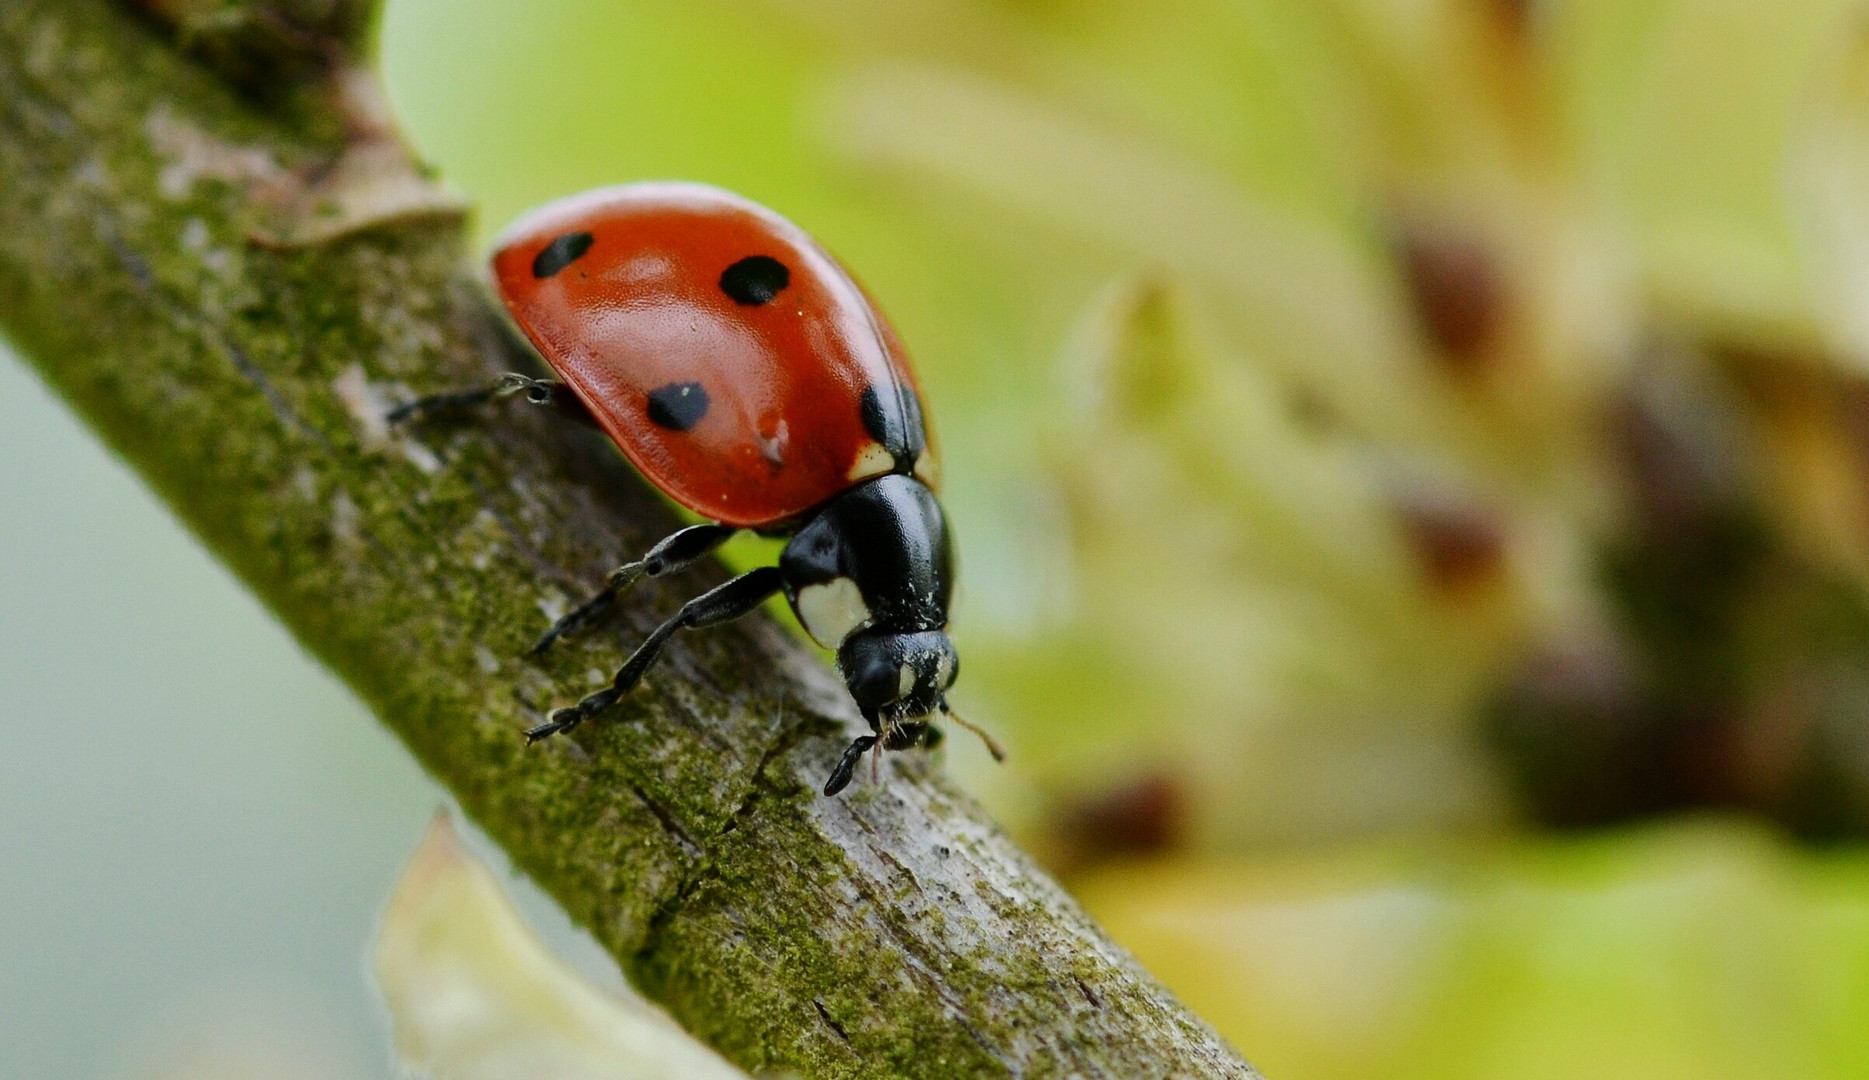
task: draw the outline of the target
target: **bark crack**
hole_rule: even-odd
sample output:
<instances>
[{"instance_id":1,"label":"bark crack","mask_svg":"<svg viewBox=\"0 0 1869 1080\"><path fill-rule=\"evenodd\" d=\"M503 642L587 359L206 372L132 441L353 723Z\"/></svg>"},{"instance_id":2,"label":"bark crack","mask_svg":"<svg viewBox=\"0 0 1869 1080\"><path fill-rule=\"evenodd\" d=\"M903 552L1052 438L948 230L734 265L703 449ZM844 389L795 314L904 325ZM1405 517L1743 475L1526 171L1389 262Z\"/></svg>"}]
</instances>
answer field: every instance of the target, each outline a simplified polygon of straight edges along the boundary
<instances>
[{"instance_id":1,"label":"bark crack","mask_svg":"<svg viewBox=\"0 0 1869 1080\"><path fill-rule=\"evenodd\" d=\"M822 1001L815 998L811 1001L823 1023L847 1046L850 1046L850 1039L843 1025L837 1022L829 1013Z\"/></svg>"},{"instance_id":2,"label":"bark crack","mask_svg":"<svg viewBox=\"0 0 1869 1080\"><path fill-rule=\"evenodd\" d=\"M628 784L628 788L650 812L660 825L663 831L676 841L679 846L692 858L702 858L705 853L703 849L674 818L667 808L651 796L639 785L633 782Z\"/></svg>"}]
</instances>

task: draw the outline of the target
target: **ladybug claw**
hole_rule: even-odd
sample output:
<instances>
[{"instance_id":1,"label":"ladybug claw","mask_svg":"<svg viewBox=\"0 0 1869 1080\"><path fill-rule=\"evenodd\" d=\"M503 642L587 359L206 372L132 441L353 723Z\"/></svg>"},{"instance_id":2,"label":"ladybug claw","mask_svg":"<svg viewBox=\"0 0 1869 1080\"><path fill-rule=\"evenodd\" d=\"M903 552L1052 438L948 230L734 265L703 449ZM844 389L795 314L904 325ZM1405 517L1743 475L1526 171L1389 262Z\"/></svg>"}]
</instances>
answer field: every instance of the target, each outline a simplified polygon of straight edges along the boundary
<instances>
[{"instance_id":1,"label":"ladybug claw","mask_svg":"<svg viewBox=\"0 0 1869 1080\"><path fill-rule=\"evenodd\" d=\"M554 710L547 722L526 730L525 735L528 746L550 736L571 730L579 724L585 716L576 706Z\"/></svg>"},{"instance_id":2,"label":"ladybug claw","mask_svg":"<svg viewBox=\"0 0 1869 1080\"><path fill-rule=\"evenodd\" d=\"M536 657L548 651L557 640L575 635L607 614L619 595L628 589L646 573L661 573L660 567L646 560L626 564L611 572L604 588L582 604L557 620L524 654L528 657Z\"/></svg>"},{"instance_id":3,"label":"ladybug claw","mask_svg":"<svg viewBox=\"0 0 1869 1080\"><path fill-rule=\"evenodd\" d=\"M385 422L393 428L412 421L424 419L435 413L482 405L524 391L530 399L536 400L537 387L550 385L517 373L508 373L492 385L476 389L449 392L418 398L392 410L385 415Z\"/></svg>"},{"instance_id":4,"label":"ladybug claw","mask_svg":"<svg viewBox=\"0 0 1869 1080\"><path fill-rule=\"evenodd\" d=\"M503 375L500 379L489 391L493 397L504 397L523 392L532 403L543 404L549 402L550 394L547 383L522 374L509 372Z\"/></svg>"}]
</instances>

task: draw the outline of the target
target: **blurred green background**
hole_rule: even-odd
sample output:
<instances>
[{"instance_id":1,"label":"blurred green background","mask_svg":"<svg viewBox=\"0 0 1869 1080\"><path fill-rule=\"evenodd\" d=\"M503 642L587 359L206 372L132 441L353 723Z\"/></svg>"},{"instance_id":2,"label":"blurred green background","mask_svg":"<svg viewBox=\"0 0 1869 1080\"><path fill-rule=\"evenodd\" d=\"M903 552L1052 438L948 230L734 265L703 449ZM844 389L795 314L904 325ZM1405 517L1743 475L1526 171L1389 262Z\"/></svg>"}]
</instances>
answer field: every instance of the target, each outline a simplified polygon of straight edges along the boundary
<instances>
[{"instance_id":1,"label":"blurred green background","mask_svg":"<svg viewBox=\"0 0 1869 1080\"><path fill-rule=\"evenodd\" d=\"M391 0L383 30L384 75L413 140L479 207L482 240L523 208L583 188L642 178L703 179L764 201L816 234L860 275L910 343L934 414L962 556L959 708L1005 735L1014 759L996 768L966 739L949 740L949 765L1157 972L1275 1079L1869 1076L1869 454L1869 7L1837 0L916 0ZM1 367L0 689L17 735L0 761L0 1072L10 1076L382 1076L391 1071L360 960L378 902L440 793L18 366ZM602 959L535 895L526 904L552 940L602 976Z\"/></svg>"}]
</instances>

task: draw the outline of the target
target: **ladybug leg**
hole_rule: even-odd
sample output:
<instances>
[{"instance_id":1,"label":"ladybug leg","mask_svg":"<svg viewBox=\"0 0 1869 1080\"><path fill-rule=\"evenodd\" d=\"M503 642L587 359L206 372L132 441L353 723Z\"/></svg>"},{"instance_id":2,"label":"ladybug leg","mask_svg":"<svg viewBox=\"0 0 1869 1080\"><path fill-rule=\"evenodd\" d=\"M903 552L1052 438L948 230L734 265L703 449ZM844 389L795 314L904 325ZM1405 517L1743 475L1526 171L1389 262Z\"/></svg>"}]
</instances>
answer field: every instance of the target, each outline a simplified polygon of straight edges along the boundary
<instances>
[{"instance_id":1,"label":"ladybug leg","mask_svg":"<svg viewBox=\"0 0 1869 1080\"><path fill-rule=\"evenodd\" d=\"M739 576L690 601L674 616L656 628L620 668L609 687L589 695L575 705L555 710L547 722L526 731L528 743L571 729L586 719L604 710L633 689L672 636L681 629L707 626L736 619L753 611L782 588L782 575L778 567L763 567Z\"/></svg>"},{"instance_id":2,"label":"ladybug leg","mask_svg":"<svg viewBox=\"0 0 1869 1080\"><path fill-rule=\"evenodd\" d=\"M737 527L714 524L702 524L681 529L654 545L641 559L624 565L611 572L603 589L555 622L529 649L527 655L536 656L548 650L559 638L576 633L605 615L618 597L643 576L653 577L685 568L709 554L739 531Z\"/></svg>"},{"instance_id":3,"label":"ladybug leg","mask_svg":"<svg viewBox=\"0 0 1869 1080\"><path fill-rule=\"evenodd\" d=\"M856 739L847 747L823 788L823 794L827 797L834 796L848 785L852 777L856 764L878 741L876 736L866 735Z\"/></svg>"},{"instance_id":4,"label":"ladybug leg","mask_svg":"<svg viewBox=\"0 0 1869 1080\"><path fill-rule=\"evenodd\" d=\"M561 415L595 427L595 420L573 392L560 381L536 379L519 373L508 373L491 386L422 397L392 410L385 418L392 425L424 419L437 413L478 406L509 397L523 394L529 403L550 408Z\"/></svg>"}]
</instances>

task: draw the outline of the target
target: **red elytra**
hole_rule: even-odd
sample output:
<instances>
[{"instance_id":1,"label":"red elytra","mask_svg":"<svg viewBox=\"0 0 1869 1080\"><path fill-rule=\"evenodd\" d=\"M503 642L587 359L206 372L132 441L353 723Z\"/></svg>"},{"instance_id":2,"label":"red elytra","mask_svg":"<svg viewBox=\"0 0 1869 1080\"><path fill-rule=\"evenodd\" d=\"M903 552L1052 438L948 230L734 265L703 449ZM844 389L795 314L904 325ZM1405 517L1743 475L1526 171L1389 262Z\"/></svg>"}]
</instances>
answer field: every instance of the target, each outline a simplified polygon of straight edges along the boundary
<instances>
[{"instance_id":1,"label":"red elytra","mask_svg":"<svg viewBox=\"0 0 1869 1080\"><path fill-rule=\"evenodd\" d=\"M932 487L933 470L911 368L894 331L849 274L798 227L748 200L709 186L685 183L641 183L603 189L553 202L521 218L501 236L491 262L497 290L520 328L640 472L670 497L704 517L730 525L773 531L868 477L911 469ZM865 390L874 390L909 440L911 461L894 457L865 420Z\"/></svg>"}]
</instances>

